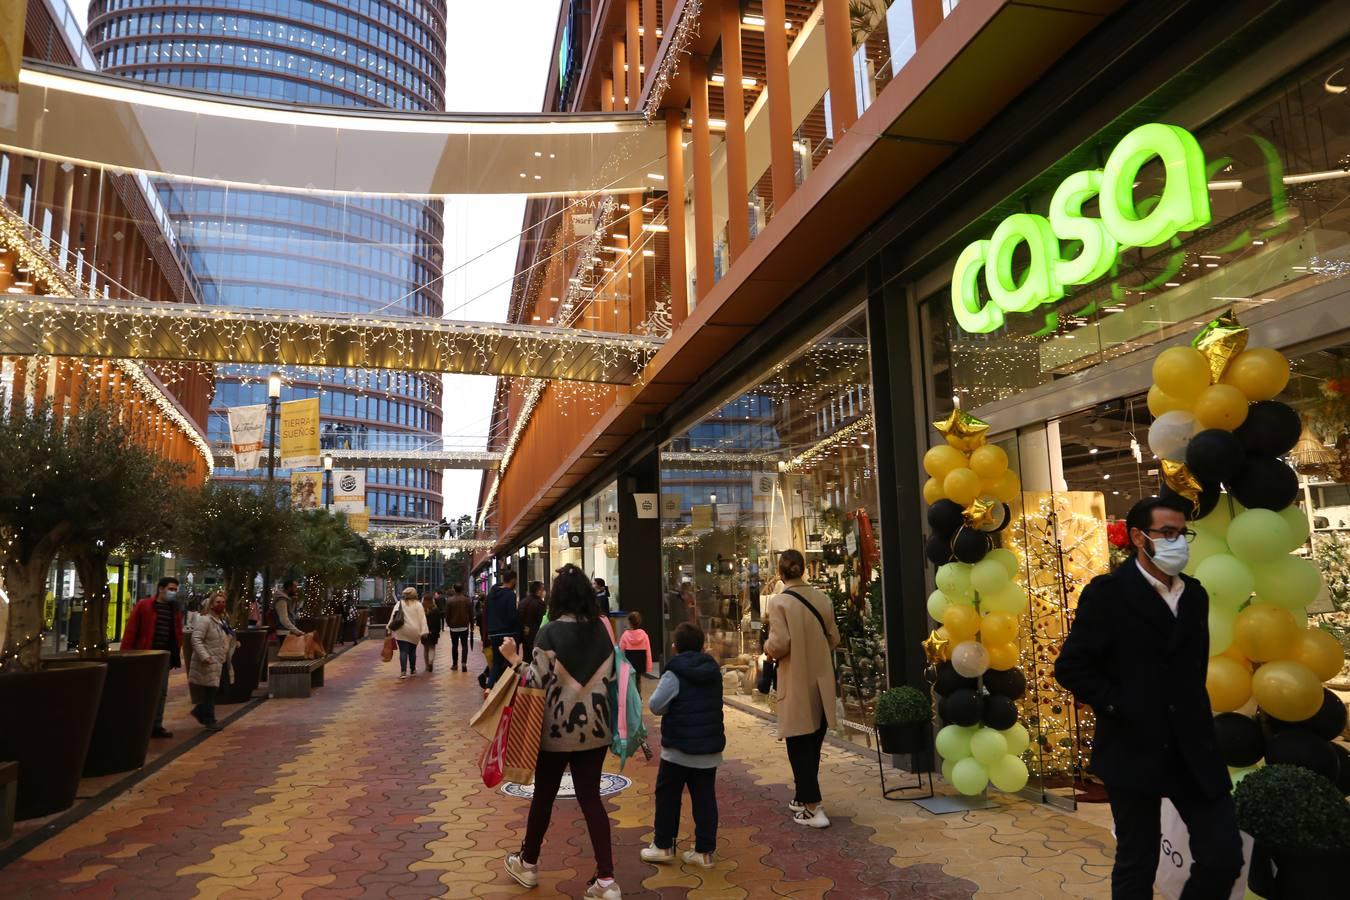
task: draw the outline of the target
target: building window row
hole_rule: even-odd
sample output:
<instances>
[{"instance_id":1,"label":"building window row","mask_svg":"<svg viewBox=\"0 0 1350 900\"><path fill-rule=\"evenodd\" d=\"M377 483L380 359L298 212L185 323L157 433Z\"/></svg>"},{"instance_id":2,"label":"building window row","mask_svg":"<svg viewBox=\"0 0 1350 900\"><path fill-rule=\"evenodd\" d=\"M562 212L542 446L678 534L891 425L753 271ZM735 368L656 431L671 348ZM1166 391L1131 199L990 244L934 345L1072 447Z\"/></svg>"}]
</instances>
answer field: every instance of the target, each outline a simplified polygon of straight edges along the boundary
<instances>
[{"instance_id":1,"label":"building window row","mask_svg":"<svg viewBox=\"0 0 1350 900\"><path fill-rule=\"evenodd\" d=\"M318 396L321 414L324 418L336 416L377 421L387 425L397 425L422 431L439 430L441 416L439 410L432 410L416 401L356 393L338 388L329 388L321 391L316 387L297 386L284 392L286 401ZM217 384L214 408L267 403L266 385L222 381Z\"/></svg>"}]
</instances>

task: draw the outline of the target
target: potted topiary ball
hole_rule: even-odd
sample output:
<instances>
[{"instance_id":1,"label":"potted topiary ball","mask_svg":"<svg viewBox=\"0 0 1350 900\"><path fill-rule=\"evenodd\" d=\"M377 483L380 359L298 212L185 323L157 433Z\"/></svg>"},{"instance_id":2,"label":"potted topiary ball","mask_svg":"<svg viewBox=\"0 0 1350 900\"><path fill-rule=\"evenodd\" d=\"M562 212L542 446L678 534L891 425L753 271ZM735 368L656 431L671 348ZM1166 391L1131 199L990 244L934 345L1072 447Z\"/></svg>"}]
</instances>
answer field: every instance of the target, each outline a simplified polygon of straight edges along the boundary
<instances>
[{"instance_id":1,"label":"potted topiary ball","mask_svg":"<svg viewBox=\"0 0 1350 900\"><path fill-rule=\"evenodd\" d=\"M879 743L883 752L892 754L901 753L922 754L927 752L931 739L932 708L930 698L924 693L910 686L901 686L888 689L877 697L875 718Z\"/></svg>"},{"instance_id":2,"label":"potted topiary ball","mask_svg":"<svg viewBox=\"0 0 1350 900\"><path fill-rule=\"evenodd\" d=\"M1268 900L1337 896L1344 890L1343 871L1339 864L1350 850L1350 806L1329 779L1307 769L1286 765L1268 765L1244 777L1233 793L1239 826L1255 840L1248 885L1252 891Z\"/></svg>"}]
</instances>

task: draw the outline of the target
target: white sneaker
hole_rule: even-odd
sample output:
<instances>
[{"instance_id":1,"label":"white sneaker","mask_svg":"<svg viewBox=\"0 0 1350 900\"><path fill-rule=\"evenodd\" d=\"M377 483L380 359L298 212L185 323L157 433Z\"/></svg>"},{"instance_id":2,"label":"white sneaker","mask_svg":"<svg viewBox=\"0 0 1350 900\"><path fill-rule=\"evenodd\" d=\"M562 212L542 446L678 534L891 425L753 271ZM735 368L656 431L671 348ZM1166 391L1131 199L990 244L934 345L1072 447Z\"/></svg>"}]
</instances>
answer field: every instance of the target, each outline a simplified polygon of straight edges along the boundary
<instances>
[{"instance_id":1,"label":"white sneaker","mask_svg":"<svg viewBox=\"0 0 1350 900\"><path fill-rule=\"evenodd\" d=\"M665 849L659 848L654 844L642 849L640 854L642 861L650 863L667 863L675 860L675 850L674 846Z\"/></svg>"},{"instance_id":2,"label":"white sneaker","mask_svg":"<svg viewBox=\"0 0 1350 900\"><path fill-rule=\"evenodd\" d=\"M691 850L686 852L681 856L685 863L696 865L708 869L714 866L713 853L701 853Z\"/></svg>"},{"instance_id":3,"label":"white sneaker","mask_svg":"<svg viewBox=\"0 0 1350 900\"><path fill-rule=\"evenodd\" d=\"M795 813L802 811L806 806L795 799L788 802L787 806L790 812Z\"/></svg>"},{"instance_id":4,"label":"white sneaker","mask_svg":"<svg viewBox=\"0 0 1350 900\"><path fill-rule=\"evenodd\" d=\"M827 828L831 824L822 807L818 805L813 812L805 808L794 814L793 821L798 824L817 829Z\"/></svg>"},{"instance_id":5,"label":"white sneaker","mask_svg":"<svg viewBox=\"0 0 1350 900\"><path fill-rule=\"evenodd\" d=\"M401 673L399 677L401 681L402 680L406 680L408 676L407 675L406 673Z\"/></svg>"},{"instance_id":6,"label":"white sneaker","mask_svg":"<svg viewBox=\"0 0 1350 900\"><path fill-rule=\"evenodd\" d=\"M587 898L600 898L600 900L621 900L622 894L619 884L615 881L611 881L608 886L602 886L598 880L595 880L590 883L586 892L583 896Z\"/></svg>"},{"instance_id":7,"label":"white sneaker","mask_svg":"<svg viewBox=\"0 0 1350 900\"><path fill-rule=\"evenodd\" d=\"M536 887L538 883L538 870L537 865L531 865L524 863L519 853L511 853L506 857L505 870L513 879L526 888Z\"/></svg>"}]
</instances>

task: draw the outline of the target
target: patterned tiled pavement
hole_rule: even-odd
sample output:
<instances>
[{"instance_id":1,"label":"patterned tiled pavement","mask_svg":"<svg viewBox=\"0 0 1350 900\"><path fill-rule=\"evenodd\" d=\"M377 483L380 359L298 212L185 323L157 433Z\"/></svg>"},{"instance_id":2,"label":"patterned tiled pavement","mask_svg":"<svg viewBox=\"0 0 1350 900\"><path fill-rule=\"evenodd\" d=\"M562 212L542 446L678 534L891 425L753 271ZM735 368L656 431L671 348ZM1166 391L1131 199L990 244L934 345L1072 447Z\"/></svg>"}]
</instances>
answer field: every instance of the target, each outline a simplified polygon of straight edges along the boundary
<instances>
[{"instance_id":1,"label":"patterned tiled pavement","mask_svg":"<svg viewBox=\"0 0 1350 900\"><path fill-rule=\"evenodd\" d=\"M502 856L519 845L528 803L482 787L475 764L483 742L464 724L480 699L472 675L442 670L400 683L393 665L380 663L378 641L367 641L329 663L326 686L309 699L266 702L0 871L0 897L209 898L512 897L526 893L502 872ZM651 837L651 797L657 762L630 761L624 772L635 783L609 800L619 880L626 897L742 898L747 897L1099 897L1107 894L1112 839L1105 831L1081 818L1025 802L1002 799L995 809L937 817L909 804L881 799L874 759L826 745L821 778L833 827L817 832L788 822L789 772L782 746L762 719L728 709L728 762L718 775L720 826L718 864L712 869L644 864L637 855ZM594 867L584 826L574 801L561 800L543 850L538 896L581 896ZM686 802L683 829L691 829Z\"/></svg>"}]
</instances>

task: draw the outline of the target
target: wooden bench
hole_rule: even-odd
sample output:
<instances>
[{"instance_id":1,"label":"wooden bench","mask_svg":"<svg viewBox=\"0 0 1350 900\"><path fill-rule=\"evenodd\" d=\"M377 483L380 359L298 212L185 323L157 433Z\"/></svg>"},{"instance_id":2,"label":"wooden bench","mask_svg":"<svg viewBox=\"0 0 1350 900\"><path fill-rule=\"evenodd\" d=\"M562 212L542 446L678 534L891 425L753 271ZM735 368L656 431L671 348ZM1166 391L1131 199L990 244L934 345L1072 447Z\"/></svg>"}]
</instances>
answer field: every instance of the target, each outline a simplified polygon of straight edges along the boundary
<instances>
[{"instance_id":1,"label":"wooden bench","mask_svg":"<svg viewBox=\"0 0 1350 900\"><path fill-rule=\"evenodd\" d=\"M18 767L18 762L0 762L0 841L6 840L12 836L16 813Z\"/></svg>"},{"instance_id":2,"label":"wooden bench","mask_svg":"<svg viewBox=\"0 0 1350 900\"><path fill-rule=\"evenodd\" d=\"M271 698L301 698L311 696L312 688L324 686L324 666L328 657L311 660L295 659L275 659L269 666L268 681Z\"/></svg>"}]
</instances>

